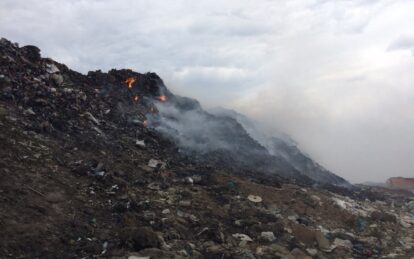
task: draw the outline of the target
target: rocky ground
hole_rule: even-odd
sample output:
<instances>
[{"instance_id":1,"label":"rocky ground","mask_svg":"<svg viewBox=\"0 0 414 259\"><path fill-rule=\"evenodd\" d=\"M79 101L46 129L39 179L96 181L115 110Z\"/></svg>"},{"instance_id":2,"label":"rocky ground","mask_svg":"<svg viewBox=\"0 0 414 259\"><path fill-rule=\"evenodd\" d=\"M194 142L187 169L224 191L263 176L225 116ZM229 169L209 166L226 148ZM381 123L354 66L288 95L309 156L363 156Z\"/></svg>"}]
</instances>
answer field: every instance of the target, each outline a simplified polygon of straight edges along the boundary
<instances>
[{"instance_id":1,"label":"rocky ground","mask_svg":"<svg viewBox=\"0 0 414 259\"><path fill-rule=\"evenodd\" d=\"M377 187L357 186L352 189L346 189L335 186L317 186L304 183L298 184L287 179L193 161L179 152L177 147L167 138L163 137L148 126L147 118L157 114L155 103L174 98L155 73L140 74L129 70L112 70L107 73L97 71L82 75L50 59L41 58L38 49L33 46L20 47L2 38L0 42L0 207L0 258L254 258L414 258L414 197L412 192L392 190ZM128 78L137 79L128 89Z\"/></svg>"}]
</instances>

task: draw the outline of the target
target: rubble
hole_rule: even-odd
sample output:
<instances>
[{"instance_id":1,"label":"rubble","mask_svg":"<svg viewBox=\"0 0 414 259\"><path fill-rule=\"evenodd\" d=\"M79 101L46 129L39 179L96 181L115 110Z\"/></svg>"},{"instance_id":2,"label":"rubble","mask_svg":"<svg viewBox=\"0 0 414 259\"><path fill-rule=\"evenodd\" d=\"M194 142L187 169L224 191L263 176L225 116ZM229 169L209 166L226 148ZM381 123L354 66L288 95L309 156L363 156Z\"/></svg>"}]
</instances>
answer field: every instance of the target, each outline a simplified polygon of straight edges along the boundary
<instances>
[{"instance_id":1,"label":"rubble","mask_svg":"<svg viewBox=\"0 0 414 259\"><path fill-rule=\"evenodd\" d=\"M96 71L83 75L71 70L64 65L41 57L38 49L32 46L22 48L4 39L0 41L0 174L0 224L3 236L0 240L0 258L251 258L408 258L414 254L414 198L412 192L372 186L355 186L351 188L317 185L309 181L298 182L276 176L205 162L216 159L211 153L198 160L179 149L173 142L153 129L154 125L142 123L157 113L150 108L164 95L166 104L174 98L155 73L142 74L127 70ZM129 88L125 81L130 77L136 79ZM135 94L140 96L139 101L134 101Z\"/></svg>"},{"instance_id":2,"label":"rubble","mask_svg":"<svg viewBox=\"0 0 414 259\"><path fill-rule=\"evenodd\" d=\"M153 168L157 168L164 169L166 165L166 163L160 160L152 159L151 158L148 162L148 166Z\"/></svg>"},{"instance_id":3,"label":"rubble","mask_svg":"<svg viewBox=\"0 0 414 259\"><path fill-rule=\"evenodd\" d=\"M276 240L276 238L273 232L269 231L270 232L262 232L260 236L261 236L262 239L267 241L271 242L275 240Z\"/></svg>"}]
</instances>

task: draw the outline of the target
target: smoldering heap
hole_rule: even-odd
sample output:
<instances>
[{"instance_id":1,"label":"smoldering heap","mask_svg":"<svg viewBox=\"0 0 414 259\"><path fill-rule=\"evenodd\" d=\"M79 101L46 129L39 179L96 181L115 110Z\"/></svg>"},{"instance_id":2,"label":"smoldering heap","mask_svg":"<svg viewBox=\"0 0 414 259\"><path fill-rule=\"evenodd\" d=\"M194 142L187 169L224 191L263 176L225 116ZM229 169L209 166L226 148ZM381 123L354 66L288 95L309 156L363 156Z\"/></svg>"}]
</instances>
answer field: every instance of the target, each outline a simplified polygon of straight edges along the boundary
<instances>
[{"instance_id":1,"label":"smoldering heap","mask_svg":"<svg viewBox=\"0 0 414 259\"><path fill-rule=\"evenodd\" d=\"M412 193L388 190L378 187L350 186L346 181L328 171L306 156L291 142L280 137L258 136L245 117L232 112L205 112L195 100L175 95L168 90L159 76L154 73L143 74L128 70L95 71L82 75L50 59L41 57L39 48L32 46L21 47L2 38L0 45L0 195L1 258L212 258L406 258L414 253L414 199Z\"/></svg>"}]
</instances>

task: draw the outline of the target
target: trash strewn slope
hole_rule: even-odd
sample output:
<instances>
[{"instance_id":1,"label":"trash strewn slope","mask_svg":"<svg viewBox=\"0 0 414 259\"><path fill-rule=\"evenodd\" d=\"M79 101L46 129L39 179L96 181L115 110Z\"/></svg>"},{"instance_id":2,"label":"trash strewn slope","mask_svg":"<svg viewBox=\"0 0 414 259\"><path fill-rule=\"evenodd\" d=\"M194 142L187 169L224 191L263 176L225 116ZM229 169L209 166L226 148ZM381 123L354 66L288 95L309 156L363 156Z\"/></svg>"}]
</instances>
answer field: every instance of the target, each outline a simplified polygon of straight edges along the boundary
<instances>
[{"instance_id":1,"label":"trash strewn slope","mask_svg":"<svg viewBox=\"0 0 414 259\"><path fill-rule=\"evenodd\" d=\"M331 185L316 187L310 179L293 181L280 174L266 174L255 171L253 167L231 166L224 161L238 161L226 152L217 150L199 155L183 150L175 140L155 129L172 125L173 115L168 124L158 114L171 99L186 107L195 102L173 96L155 73L140 74L129 70L112 70L107 73L97 71L82 75L50 59L41 58L39 49L33 46L21 47L2 38L0 45L0 218L0 258L264 258L410 258L414 253L414 198L411 192L361 186L350 189ZM237 131L237 140L250 141L242 131ZM224 121L231 124L236 127L235 121ZM261 153L260 145L254 144Z\"/></svg>"}]
</instances>

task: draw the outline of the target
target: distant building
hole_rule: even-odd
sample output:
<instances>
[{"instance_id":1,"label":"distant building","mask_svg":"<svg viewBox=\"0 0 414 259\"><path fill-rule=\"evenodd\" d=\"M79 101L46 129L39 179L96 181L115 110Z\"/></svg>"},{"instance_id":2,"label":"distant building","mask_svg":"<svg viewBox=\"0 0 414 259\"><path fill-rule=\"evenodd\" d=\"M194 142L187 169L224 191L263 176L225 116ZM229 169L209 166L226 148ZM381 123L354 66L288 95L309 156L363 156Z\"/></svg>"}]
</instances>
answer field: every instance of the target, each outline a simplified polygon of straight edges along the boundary
<instances>
[{"instance_id":1,"label":"distant building","mask_svg":"<svg viewBox=\"0 0 414 259\"><path fill-rule=\"evenodd\" d=\"M389 178L386 183L389 187L403 189L414 189L414 178L395 177L391 177L393 178Z\"/></svg>"}]
</instances>

